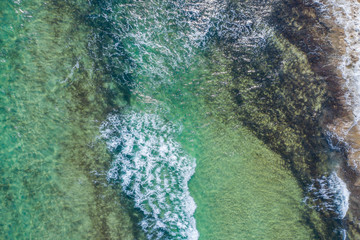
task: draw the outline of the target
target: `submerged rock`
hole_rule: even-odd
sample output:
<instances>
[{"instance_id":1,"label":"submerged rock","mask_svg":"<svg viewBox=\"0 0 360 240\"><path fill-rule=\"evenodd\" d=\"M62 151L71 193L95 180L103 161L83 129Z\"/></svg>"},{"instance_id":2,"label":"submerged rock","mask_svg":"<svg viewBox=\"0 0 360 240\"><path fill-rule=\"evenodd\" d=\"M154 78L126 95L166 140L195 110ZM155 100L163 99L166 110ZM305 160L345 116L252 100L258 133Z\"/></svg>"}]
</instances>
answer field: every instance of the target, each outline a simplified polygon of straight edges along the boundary
<instances>
[{"instance_id":1,"label":"submerged rock","mask_svg":"<svg viewBox=\"0 0 360 240\"><path fill-rule=\"evenodd\" d=\"M333 65L339 62L338 58L344 50L340 47L343 40L340 36L335 43L329 39L334 38L341 29L335 25L331 25L331 21L327 19L322 21L319 15L323 14L318 4L292 1L275 1L270 4L256 1L250 2L231 2L223 15L220 31L213 33L216 38L216 45L221 49L230 62L228 66L232 77L231 83L228 87L236 104L234 108L240 121L249 128L273 150L282 155L285 162L284 166L290 169L304 190L308 197L315 199L317 195L306 191L313 179L317 179L332 172L334 165L341 164L345 156L331 147L327 139L330 121L347 115L348 111L344 106L343 92L338 91L341 87L338 71ZM343 221L333 209L327 208L316 209L317 213L309 211L307 218L308 223L320 239L338 238L344 234L341 228ZM246 30L234 32L227 30L226 26L238 25L246 26ZM317 191L322 190L318 184Z\"/></svg>"},{"instance_id":2,"label":"submerged rock","mask_svg":"<svg viewBox=\"0 0 360 240\"><path fill-rule=\"evenodd\" d=\"M327 96L319 123L326 134L331 148L340 152L338 163L341 167L338 171L340 177L344 179L351 193L346 227L351 239L358 239L360 232L358 226L360 213L359 208L359 172L358 167L359 158L360 130L358 124L358 95L357 71L359 63L358 58L358 43L357 24L359 17L359 4L355 1L310 1L306 2L294 0L290 0L279 3L272 17L273 24L281 34L305 53L310 64L312 71L324 82Z\"/></svg>"}]
</instances>

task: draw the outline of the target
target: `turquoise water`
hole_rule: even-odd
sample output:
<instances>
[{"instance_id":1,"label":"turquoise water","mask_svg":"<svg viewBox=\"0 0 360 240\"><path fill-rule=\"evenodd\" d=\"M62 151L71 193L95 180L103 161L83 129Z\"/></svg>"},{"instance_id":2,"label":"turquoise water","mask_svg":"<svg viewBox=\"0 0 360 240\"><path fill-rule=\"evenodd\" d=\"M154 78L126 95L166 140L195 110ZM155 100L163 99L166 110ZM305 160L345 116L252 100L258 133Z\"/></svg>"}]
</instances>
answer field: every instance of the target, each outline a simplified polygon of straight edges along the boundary
<instances>
[{"instance_id":1,"label":"turquoise water","mask_svg":"<svg viewBox=\"0 0 360 240\"><path fill-rule=\"evenodd\" d=\"M40 2L34 1L28 2L4 1L0 3L1 25L0 37L1 50L1 137L0 234L5 239L237 239L317 239L327 233L327 223L319 212L312 209L304 203L304 190L287 166L281 155L273 151L259 139L239 119L238 105L233 97L234 81L231 58L211 39L216 38L214 26L218 26L231 35L230 28L244 38L262 42L278 40L273 35L266 33L266 39L262 39L266 27L259 25L258 30L238 24L227 29L230 22L220 22L228 6L221 2L154 1L80 1L69 3L52 1ZM256 86L248 85L249 91ZM241 44L250 44L244 40Z\"/></svg>"},{"instance_id":2,"label":"turquoise water","mask_svg":"<svg viewBox=\"0 0 360 240\"><path fill-rule=\"evenodd\" d=\"M1 87L1 139L0 152L1 156L0 239L103 239L110 238L135 239L137 227L132 218L137 217L123 209L127 201L122 199L117 190L107 186L107 182L104 176L110 164L110 158L104 144L96 142L95 138L98 134L99 116L104 115L105 98L98 93L99 89L96 85L102 80L100 67L96 70L87 50L88 36L92 31L75 17L79 12L76 7L53 2L34 1L25 3L1 1L1 65L0 69Z\"/></svg>"}]
</instances>

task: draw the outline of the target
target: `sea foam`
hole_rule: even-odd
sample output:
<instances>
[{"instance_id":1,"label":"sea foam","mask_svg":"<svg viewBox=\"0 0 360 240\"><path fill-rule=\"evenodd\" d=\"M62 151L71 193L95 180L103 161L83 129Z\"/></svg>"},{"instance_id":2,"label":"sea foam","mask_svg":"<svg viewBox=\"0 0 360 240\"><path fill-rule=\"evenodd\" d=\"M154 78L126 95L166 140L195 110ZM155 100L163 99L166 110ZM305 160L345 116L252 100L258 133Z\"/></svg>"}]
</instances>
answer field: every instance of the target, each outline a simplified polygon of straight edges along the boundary
<instances>
[{"instance_id":1,"label":"sea foam","mask_svg":"<svg viewBox=\"0 0 360 240\"><path fill-rule=\"evenodd\" d=\"M195 159L186 154L174 137L179 131L179 127L164 121L154 114L138 113L132 113L125 115L110 115L101 128L102 137L106 140L108 149L112 152L115 158L107 175L109 181L120 182L125 193L130 197L134 199L135 207L141 210L145 216L140 225L147 235L148 239L198 239L198 233L193 215L196 208L196 204L190 195L188 187L188 182L193 174L196 166Z\"/></svg>"},{"instance_id":2,"label":"sea foam","mask_svg":"<svg viewBox=\"0 0 360 240\"><path fill-rule=\"evenodd\" d=\"M329 0L325 1L320 1L322 8L330 13L329 17L332 15L336 23L344 29L346 50L339 65L342 75L346 82L345 86L346 93L345 98L348 105L353 111L355 117L354 122L355 125L360 119L360 48L360 3L355 0Z\"/></svg>"},{"instance_id":3,"label":"sea foam","mask_svg":"<svg viewBox=\"0 0 360 240\"><path fill-rule=\"evenodd\" d=\"M348 156L348 164L355 169L358 169L360 165L359 156L360 158L360 127L359 123L360 119L360 24L360 3L355 0L320 0L316 1L320 4L320 8L323 12L323 17L335 22L338 27L343 29L344 33L340 33L344 39L342 42L344 49L340 49L342 55L339 59L338 66L341 76L344 81L342 86L344 94L344 104L349 116L343 117L334 121L335 122L327 127L332 131L337 133L339 140L346 144Z\"/></svg>"},{"instance_id":4,"label":"sea foam","mask_svg":"<svg viewBox=\"0 0 360 240\"><path fill-rule=\"evenodd\" d=\"M308 187L307 191L311 197L306 197L305 202L309 203L310 199L315 204L310 204L311 206L315 206L316 209L321 211L324 210L330 211L336 213L339 219L343 219L346 215L349 208L349 201L350 193L347 187L345 182L334 172L328 176L324 176L320 178L312 180L312 184Z\"/></svg>"}]
</instances>

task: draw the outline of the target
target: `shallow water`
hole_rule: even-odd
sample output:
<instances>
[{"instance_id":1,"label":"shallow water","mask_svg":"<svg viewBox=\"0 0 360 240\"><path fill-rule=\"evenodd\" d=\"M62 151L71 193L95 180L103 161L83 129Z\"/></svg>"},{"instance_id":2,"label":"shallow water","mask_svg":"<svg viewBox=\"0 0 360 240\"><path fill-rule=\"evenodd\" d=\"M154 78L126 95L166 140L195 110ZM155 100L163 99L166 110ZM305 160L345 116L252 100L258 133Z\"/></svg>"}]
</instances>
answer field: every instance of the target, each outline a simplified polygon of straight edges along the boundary
<instances>
[{"instance_id":1,"label":"shallow water","mask_svg":"<svg viewBox=\"0 0 360 240\"><path fill-rule=\"evenodd\" d=\"M115 118L111 115L102 130L115 157L114 167L110 171L111 178L118 178L125 192L136 199L142 199L149 189L149 180L141 178L146 171L149 178L157 179L157 165L149 165L154 156L161 154L160 147L153 144L160 139L174 139L176 148L168 154L172 155L178 151L195 158L196 164L195 174L190 182L190 194L194 199L197 206L195 214L196 224L201 239L285 239L289 236L300 239L318 237L305 218L307 208L303 201L302 191L279 155L273 153L250 132L237 121L236 106L229 91L232 87L230 71L230 63L213 44L204 49L193 39L188 39L182 32L193 32L193 21L184 26L175 25L159 32L156 26L163 26L164 16L169 13L156 5L155 13L137 11L136 19L124 39L124 48L136 67L132 79L134 83L132 102L125 112L131 111L130 115L117 114ZM189 221L178 218L173 225L166 224L174 220L160 213L169 210L169 206L161 206L162 199L154 199L150 202L136 204L146 215L144 231L150 236L158 232L161 224L163 232L157 237L170 236L177 238L191 238L174 226ZM149 125L142 125L149 114L153 115L159 125L155 130L149 130ZM167 181L180 170L164 167L159 170L167 172ZM169 124L177 126L175 132L162 131L161 121L165 130ZM162 183L154 184L150 188L161 188L155 192L167 191ZM185 200L170 203L181 208L187 204ZM188 17L175 12L179 10L175 7L171 14L179 14L179 19ZM153 3L147 5L143 2L140 8L151 9ZM168 38L168 32L172 33L172 37L179 40L175 41ZM179 214L179 210L170 210L171 214ZM197 40L204 41L201 31ZM181 166L185 174L188 164ZM192 213L192 207L186 210L186 206L184 212ZM164 145L170 147L174 145L165 141ZM144 134L137 137L138 130ZM133 116L138 116L128 125ZM180 156L171 161L180 161ZM148 213L148 204L153 210ZM156 222L155 226L148 223ZM169 153L165 149L163 154ZM147 150L143 152L145 145Z\"/></svg>"},{"instance_id":2,"label":"shallow water","mask_svg":"<svg viewBox=\"0 0 360 240\"><path fill-rule=\"evenodd\" d=\"M86 47L89 31L85 24L79 24L74 16L78 13L76 8L51 2L34 1L26 3L2 1L1 6L1 110L1 154L0 239L97 239L114 238L133 239L136 228L132 222L131 217L123 207L126 206L117 191L108 186L105 178L110 159L104 144L95 141L98 131L98 115L103 114L103 110L96 109L102 107L103 100L101 95L95 96L98 90L94 85L99 78L94 72L94 68Z\"/></svg>"},{"instance_id":3,"label":"shallow water","mask_svg":"<svg viewBox=\"0 0 360 240\"><path fill-rule=\"evenodd\" d=\"M1 29L1 93L1 170L0 219L1 239L60 239L262 239L316 239L321 235L318 230L327 228L319 213L304 203L304 191L280 154L274 152L240 122L238 102L234 101L233 91L236 87L231 60L213 38L239 38L234 47L249 45L252 50L269 41L275 41L274 34L263 22L244 10L244 17L232 25L231 14L225 15L228 5L217 1L154 1L139 1L37 2L18 2L4 1L0 3ZM260 87L247 80L245 91Z\"/></svg>"}]
</instances>

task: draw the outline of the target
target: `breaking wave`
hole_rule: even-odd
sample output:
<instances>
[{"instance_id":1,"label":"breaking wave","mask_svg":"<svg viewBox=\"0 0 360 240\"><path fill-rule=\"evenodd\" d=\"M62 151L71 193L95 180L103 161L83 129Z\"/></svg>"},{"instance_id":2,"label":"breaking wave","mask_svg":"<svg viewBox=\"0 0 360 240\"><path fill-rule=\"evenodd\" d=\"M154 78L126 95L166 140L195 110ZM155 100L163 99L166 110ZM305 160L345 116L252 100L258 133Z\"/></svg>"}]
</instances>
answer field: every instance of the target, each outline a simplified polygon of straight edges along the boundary
<instances>
[{"instance_id":1,"label":"breaking wave","mask_svg":"<svg viewBox=\"0 0 360 240\"><path fill-rule=\"evenodd\" d=\"M320 1L322 9L329 13L324 17L333 18L340 27L344 29L345 50L339 65L342 75L346 82L344 87L346 90L345 98L348 105L352 110L355 117L354 122L355 125L360 119L360 44L360 37L359 33L360 29L359 23L360 19L360 2L353 0L327 0L325 1Z\"/></svg>"},{"instance_id":2,"label":"breaking wave","mask_svg":"<svg viewBox=\"0 0 360 240\"><path fill-rule=\"evenodd\" d=\"M324 176L317 179L313 179L311 185L307 188L308 194L312 197L306 197L304 201L317 210L322 211L324 210L333 212L337 215L339 219L343 219L346 215L349 208L349 201L350 193L344 181L334 172L327 177Z\"/></svg>"},{"instance_id":3,"label":"breaking wave","mask_svg":"<svg viewBox=\"0 0 360 240\"><path fill-rule=\"evenodd\" d=\"M164 121L154 114L138 113L133 112L127 115L110 115L101 128L102 137L106 140L108 149L113 153L115 158L107 175L109 181L120 182L125 193L135 201L135 207L141 210L145 216L140 225L147 235L148 239L198 239L199 234L196 229L196 223L193 215L196 208L196 204L190 195L188 187L188 182L194 173L196 164L195 159L187 155L182 149L179 143L175 141L174 136L178 133L180 128Z\"/></svg>"}]
</instances>

